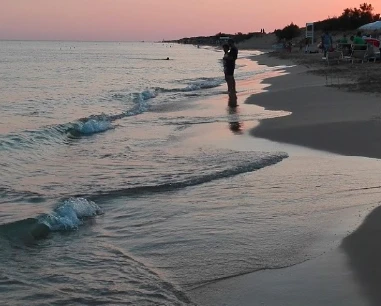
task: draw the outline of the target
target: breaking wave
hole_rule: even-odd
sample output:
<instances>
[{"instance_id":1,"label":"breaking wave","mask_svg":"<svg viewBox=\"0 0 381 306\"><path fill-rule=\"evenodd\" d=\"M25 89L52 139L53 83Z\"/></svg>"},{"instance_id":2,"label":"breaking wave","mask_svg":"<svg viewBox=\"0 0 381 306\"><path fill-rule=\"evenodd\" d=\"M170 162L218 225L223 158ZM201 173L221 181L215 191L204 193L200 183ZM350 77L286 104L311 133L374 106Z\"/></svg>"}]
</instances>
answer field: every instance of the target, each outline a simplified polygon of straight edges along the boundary
<instances>
[{"instance_id":1,"label":"breaking wave","mask_svg":"<svg viewBox=\"0 0 381 306\"><path fill-rule=\"evenodd\" d=\"M87 219L96 217L97 216L103 214L103 210L96 204L92 201L82 198L70 198L58 204L56 208L49 213L44 214L37 216L14 222L0 225L0 235L5 236L11 239L15 239L19 238L24 239L38 239L46 237L50 232L59 231L68 231L78 229Z\"/></svg>"}]
</instances>

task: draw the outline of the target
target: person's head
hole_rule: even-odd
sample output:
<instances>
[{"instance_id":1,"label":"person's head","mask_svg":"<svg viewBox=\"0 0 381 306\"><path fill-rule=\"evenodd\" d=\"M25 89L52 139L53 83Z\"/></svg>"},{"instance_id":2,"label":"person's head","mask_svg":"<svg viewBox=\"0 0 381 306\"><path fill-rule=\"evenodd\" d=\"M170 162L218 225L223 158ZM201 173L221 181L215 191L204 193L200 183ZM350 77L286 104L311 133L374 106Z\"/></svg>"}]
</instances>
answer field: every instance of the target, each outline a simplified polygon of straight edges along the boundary
<instances>
[{"instance_id":1,"label":"person's head","mask_svg":"<svg viewBox=\"0 0 381 306\"><path fill-rule=\"evenodd\" d=\"M343 36L343 38L347 38L347 34L344 33Z\"/></svg>"},{"instance_id":2,"label":"person's head","mask_svg":"<svg viewBox=\"0 0 381 306\"><path fill-rule=\"evenodd\" d=\"M230 38L229 40L228 38L228 45L231 47L235 45L235 44L234 40Z\"/></svg>"},{"instance_id":3,"label":"person's head","mask_svg":"<svg viewBox=\"0 0 381 306\"><path fill-rule=\"evenodd\" d=\"M354 36L352 36L354 35L350 36L350 41L353 41L354 40Z\"/></svg>"},{"instance_id":4,"label":"person's head","mask_svg":"<svg viewBox=\"0 0 381 306\"><path fill-rule=\"evenodd\" d=\"M228 44L223 44L223 46L222 47L224 52L226 53L230 50L228 49L230 48Z\"/></svg>"},{"instance_id":5,"label":"person's head","mask_svg":"<svg viewBox=\"0 0 381 306\"><path fill-rule=\"evenodd\" d=\"M358 31L356 35L359 37L361 37L361 31Z\"/></svg>"}]
</instances>

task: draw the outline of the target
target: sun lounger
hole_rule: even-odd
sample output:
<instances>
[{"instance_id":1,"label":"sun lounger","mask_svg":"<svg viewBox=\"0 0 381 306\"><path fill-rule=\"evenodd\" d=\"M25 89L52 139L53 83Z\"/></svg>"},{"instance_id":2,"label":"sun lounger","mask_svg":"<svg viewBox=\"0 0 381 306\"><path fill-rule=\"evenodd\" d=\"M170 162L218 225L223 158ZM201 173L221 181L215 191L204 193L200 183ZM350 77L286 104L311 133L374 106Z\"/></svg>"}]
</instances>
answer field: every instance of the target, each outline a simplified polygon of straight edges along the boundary
<instances>
[{"instance_id":1,"label":"sun lounger","mask_svg":"<svg viewBox=\"0 0 381 306\"><path fill-rule=\"evenodd\" d=\"M369 62L370 61L376 62L377 58L379 55L375 53L374 46L370 44L369 43L367 52L366 57L366 58Z\"/></svg>"},{"instance_id":2,"label":"sun lounger","mask_svg":"<svg viewBox=\"0 0 381 306\"><path fill-rule=\"evenodd\" d=\"M343 57L350 56L352 49L352 44L348 43L338 43L337 46L337 50L342 52L343 53Z\"/></svg>"},{"instance_id":3,"label":"sun lounger","mask_svg":"<svg viewBox=\"0 0 381 306\"><path fill-rule=\"evenodd\" d=\"M351 57L351 61L353 65L354 61L361 61L363 64L363 62L368 60L367 57L367 50L353 50Z\"/></svg>"},{"instance_id":4,"label":"sun lounger","mask_svg":"<svg viewBox=\"0 0 381 306\"><path fill-rule=\"evenodd\" d=\"M368 46L365 44L352 44L352 50L367 50Z\"/></svg>"},{"instance_id":5,"label":"sun lounger","mask_svg":"<svg viewBox=\"0 0 381 306\"><path fill-rule=\"evenodd\" d=\"M342 59L343 59L343 53L340 51L330 51L329 53L328 51L325 58L328 65L333 62L337 62L339 64Z\"/></svg>"}]
</instances>

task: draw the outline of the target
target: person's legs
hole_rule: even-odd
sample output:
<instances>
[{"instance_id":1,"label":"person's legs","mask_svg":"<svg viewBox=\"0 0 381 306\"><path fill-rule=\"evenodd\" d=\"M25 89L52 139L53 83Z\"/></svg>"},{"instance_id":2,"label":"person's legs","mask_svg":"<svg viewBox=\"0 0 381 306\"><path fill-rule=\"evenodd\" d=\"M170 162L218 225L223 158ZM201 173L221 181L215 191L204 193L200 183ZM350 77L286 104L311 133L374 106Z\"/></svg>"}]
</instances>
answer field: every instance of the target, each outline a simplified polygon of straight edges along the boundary
<instances>
[{"instance_id":1,"label":"person's legs","mask_svg":"<svg viewBox=\"0 0 381 306\"><path fill-rule=\"evenodd\" d=\"M231 90L230 92L234 94L236 94L236 82L234 77L234 73L231 77Z\"/></svg>"},{"instance_id":2,"label":"person's legs","mask_svg":"<svg viewBox=\"0 0 381 306\"><path fill-rule=\"evenodd\" d=\"M234 95L229 94L228 102L228 106L232 108L238 107L237 106L237 97L238 96Z\"/></svg>"},{"instance_id":3,"label":"person's legs","mask_svg":"<svg viewBox=\"0 0 381 306\"><path fill-rule=\"evenodd\" d=\"M231 75L227 75L226 78L228 88L229 94L232 92L232 77Z\"/></svg>"},{"instance_id":4,"label":"person's legs","mask_svg":"<svg viewBox=\"0 0 381 306\"><path fill-rule=\"evenodd\" d=\"M226 78L227 83L228 87L229 94L236 94L236 83L233 75L227 75Z\"/></svg>"},{"instance_id":5,"label":"person's legs","mask_svg":"<svg viewBox=\"0 0 381 306\"><path fill-rule=\"evenodd\" d=\"M235 92L235 86L234 75L234 68L232 67L227 67L225 74L225 79L227 83L228 87L229 94L230 94Z\"/></svg>"},{"instance_id":6,"label":"person's legs","mask_svg":"<svg viewBox=\"0 0 381 306\"><path fill-rule=\"evenodd\" d=\"M229 78L229 74L228 76L226 72L225 75L225 80L227 84L228 91L230 94L231 89L231 85L229 84L231 84Z\"/></svg>"},{"instance_id":7,"label":"person's legs","mask_svg":"<svg viewBox=\"0 0 381 306\"><path fill-rule=\"evenodd\" d=\"M227 80L229 94L235 94L236 92L236 83L234 77L234 67L228 67L228 70L227 68L225 76L226 82Z\"/></svg>"}]
</instances>

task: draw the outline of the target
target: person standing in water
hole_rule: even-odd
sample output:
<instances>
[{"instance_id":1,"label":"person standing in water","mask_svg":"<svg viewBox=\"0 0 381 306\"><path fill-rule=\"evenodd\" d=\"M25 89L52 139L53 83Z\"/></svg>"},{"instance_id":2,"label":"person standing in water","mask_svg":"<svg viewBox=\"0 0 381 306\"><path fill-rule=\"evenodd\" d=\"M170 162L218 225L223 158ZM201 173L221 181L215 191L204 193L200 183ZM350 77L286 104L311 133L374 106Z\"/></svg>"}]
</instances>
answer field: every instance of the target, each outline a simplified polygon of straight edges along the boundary
<instances>
[{"instance_id":1,"label":"person standing in water","mask_svg":"<svg viewBox=\"0 0 381 306\"><path fill-rule=\"evenodd\" d=\"M227 68L227 61L228 53L230 48L228 44L224 44L222 47L223 51L224 51L224 55L222 60L223 62L223 67L224 71L225 79L227 82L226 78ZM229 83L228 85L228 90L229 88Z\"/></svg>"},{"instance_id":2,"label":"person standing in water","mask_svg":"<svg viewBox=\"0 0 381 306\"><path fill-rule=\"evenodd\" d=\"M231 87L230 89L231 83L230 85L229 78L228 65L227 66L229 53L230 48L228 44L224 44L222 47L224 52L223 63L223 64L225 79L227 83L229 95L229 99L228 106L231 107L236 107L237 105L237 100L235 95L235 97L231 95L230 96Z\"/></svg>"},{"instance_id":3,"label":"person standing in water","mask_svg":"<svg viewBox=\"0 0 381 306\"><path fill-rule=\"evenodd\" d=\"M229 39L228 42L229 50L225 59L226 60L225 79L227 83L229 94L230 95L236 95L236 84L234 76L235 64L236 60L238 56L238 51L237 47L236 47L233 39Z\"/></svg>"}]
</instances>

